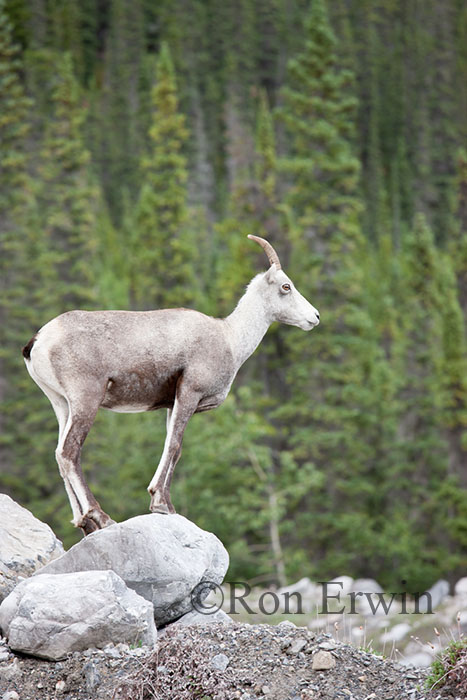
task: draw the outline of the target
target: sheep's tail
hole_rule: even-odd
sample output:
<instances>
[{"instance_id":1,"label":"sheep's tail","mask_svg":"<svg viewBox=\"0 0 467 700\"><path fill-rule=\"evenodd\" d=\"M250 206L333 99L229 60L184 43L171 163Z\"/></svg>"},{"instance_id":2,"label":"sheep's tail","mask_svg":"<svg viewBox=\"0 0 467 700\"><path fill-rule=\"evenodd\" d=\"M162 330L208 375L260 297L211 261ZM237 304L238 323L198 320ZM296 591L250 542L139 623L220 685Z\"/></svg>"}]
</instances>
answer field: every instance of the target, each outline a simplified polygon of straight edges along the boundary
<instances>
[{"instance_id":1,"label":"sheep's tail","mask_svg":"<svg viewBox=\"0 0 467 700\"><path fill-rule=\"evenodd\" d=\"M22 349L22 353L23 357L27 360L30 360L31 354L31 352L37 337L36 333L31 339Z\"/></svg>"}]
</instances>

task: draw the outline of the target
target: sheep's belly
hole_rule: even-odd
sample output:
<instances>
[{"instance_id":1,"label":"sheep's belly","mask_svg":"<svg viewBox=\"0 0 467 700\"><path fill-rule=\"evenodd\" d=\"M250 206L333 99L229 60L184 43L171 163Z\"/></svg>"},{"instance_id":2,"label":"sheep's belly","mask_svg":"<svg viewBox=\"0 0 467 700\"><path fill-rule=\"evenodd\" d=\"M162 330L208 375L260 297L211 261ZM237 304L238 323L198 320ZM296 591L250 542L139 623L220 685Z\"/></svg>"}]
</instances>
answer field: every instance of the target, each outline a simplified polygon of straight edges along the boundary
<instances>
[{"instance_id":1,"label":"sheep's belly","mask_svg":"<svg viewBox=\"0 0 467 700\"><path fill-rule=\"evenodd\" d=\"M126 405L120 405L111 407L107 406L103 402L102 407L112 411L120 413L133 413L146 412L151 410L155 410L153 406Z\"/></svg>"},{"instance_id":2,"label":"sheep's belly","mask_svg":"<svg viewBox=\"0 0 467 700\"><path fill-rule=\"evenodd\" d=\"M129 413L143 412L165 408L172 408L174 403L177 383L180 377L180 371L162 379L134 372L118 376L109 380L101 406L114 412Z\"/></svg>"}]
</instances>

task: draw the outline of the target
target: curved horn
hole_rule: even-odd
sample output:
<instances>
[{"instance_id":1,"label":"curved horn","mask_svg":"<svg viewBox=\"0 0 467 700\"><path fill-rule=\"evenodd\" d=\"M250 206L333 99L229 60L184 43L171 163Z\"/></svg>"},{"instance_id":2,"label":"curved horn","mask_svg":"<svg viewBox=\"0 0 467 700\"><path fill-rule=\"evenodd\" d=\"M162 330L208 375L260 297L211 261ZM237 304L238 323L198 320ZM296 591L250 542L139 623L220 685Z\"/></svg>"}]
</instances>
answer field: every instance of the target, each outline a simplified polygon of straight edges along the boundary
<instances>
[{"instance_id":1,"label":"curved horn","mask_svg":"<svg viewBox=\"0 0 467 700\"><path fill-rule=\"evenodd\" d=\"M253 235L249 234L247 237L252 240L256 241L264 250L267 256L271 265L275 264L278 270L281 269L281 264L278 256L276 252L270 243L263 238Z\"/></svg>"}]
</instances>

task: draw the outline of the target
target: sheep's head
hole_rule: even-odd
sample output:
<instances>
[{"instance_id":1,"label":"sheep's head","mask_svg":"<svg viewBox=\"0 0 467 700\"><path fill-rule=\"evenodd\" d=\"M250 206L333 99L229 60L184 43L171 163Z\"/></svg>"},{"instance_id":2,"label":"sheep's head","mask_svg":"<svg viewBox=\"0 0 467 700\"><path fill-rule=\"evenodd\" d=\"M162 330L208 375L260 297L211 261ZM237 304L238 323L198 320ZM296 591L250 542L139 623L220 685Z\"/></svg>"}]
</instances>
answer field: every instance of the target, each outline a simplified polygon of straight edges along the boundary
<instances>
[{"instance_id":1,"label":"sheep's head","mask_svg":"<svg viewBox=\"0 0 467 700\"><path fill-rule=\"evenodd\" d=\"M248 238L256 241L265 250L271 266L264 276L266 282L265 301L272 320L299 327L304 330L309 331L319 323L319 312L303 297L283 270L278 256L271 244L264 239L250 234Z\"/></svg>"}]
</instances>

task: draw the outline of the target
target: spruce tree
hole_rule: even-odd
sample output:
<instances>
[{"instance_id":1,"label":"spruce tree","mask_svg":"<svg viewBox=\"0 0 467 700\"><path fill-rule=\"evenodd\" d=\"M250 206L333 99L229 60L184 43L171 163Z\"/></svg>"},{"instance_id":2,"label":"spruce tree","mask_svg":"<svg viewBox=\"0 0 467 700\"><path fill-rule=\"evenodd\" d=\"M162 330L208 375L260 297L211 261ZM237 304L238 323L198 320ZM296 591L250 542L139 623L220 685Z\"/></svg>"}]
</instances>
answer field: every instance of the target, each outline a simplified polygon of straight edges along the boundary
<instances>
[{"instance_id":1,"label":"spruce tree","mask_svg":"<svg viewBox=\"0 0 467 700\"><path fill-rule=\"evenodd\" d=\"M196 295L196 248L190 228L187 204L187 161L184 151L188 137L188 131L185 125L185 116L179 111L174 70L168 46L163 43L157 63L155 85L152 90L152 121L149 132L149 146L141 164L144 180L136 207L134 224L132 288L133 302L139 308L154 308L160 306L178 306L192 303Z\"/></svg>"},{"instance_id":2,"label":"spruce tree","mask_svg":"<svg viewBox=\"0 0 467 700\"><path fill-rule=\"evenodd\" d=\"M2 305L4 309L9 295L16 286L20 272L18 268L22 260L25 264L25 256L21 254L24 243L22 236L23 232L18 227L25 209L32 200L31 181L28 176L27 139L30 126L29 115L32 102L26 95L20 76L22 69L19 46L13 42L13 29L5 10L5 0L0 0L0 192L0 207L1 265ZM1 323L2 333L6 332L5 318L3 309Z\"/></svg>"},{"instance_id":3,"label":"spruce tree","mask_svg":"<svg viewBox=\"0 0 467 700\"><path fill-rule=\"evenodd\" d=\"M0 245L1 253L0 260L2 299L0 308L1 318L0 324L2 336L6 339L7 328L11 329L11 325L6 323L6 312L11 303L19 307L20 303L15 296L19 294L20 276L27 270L27 258L24 254L24 230L21 226L25 219L24 214L32 199L31 181L28 175L27 140L29 129L29 113L32 101L26 96L20 77L22 66L19 55L19 46L14 43L12 34L13 30L6 13L4 0L0 0L0 102L2 106L0 113Z\"/></svg>"},{"instance_id":4,"label":"spruce tree","mask_svg":"<svg viewBox=\"0 0 467 700\"><path fill-rule=\"evenodd\" d=\"M403 252L403 296L399 303L399 321L403 329L393 349L395 361L399 363L401 380L398 390L400 409L398 434L402 444L398 465L392 471L393 486L391 499L383 527L387 534L388 549L413 590L420 590L432 581L439 564L437 548L439 540L434 518L437 491L447 475L448 457L447 443L443 429L443 415L446 399L443 375L443 321L444 305L438 252L435 245L433 233L423 215L419 214L415 218L412 230L406 239ZM402 539L397 537L403 527L410 534Z\"/></svg>"},{"instance_id":5,"label":"spruce tree","mask_svg":"<svg viewBox=\"0 0 467 700\"><path fill-rule=\"evenodd\" d=\"M140 183L139 163L144 147L145 120L143 116L141 88L143 72L143 65L146 59L144 48L143 7L141 0L134 0L130 3L119 0L114 0L110 4L103 67L102 87L98 89L94 85L90 129L90 138L92 149L98 162L104 190L114 222L119 222L124 214L123 205L126 190L133 200L136 196Z\"/></svg>"},{"instance_id":6,"label":"spruce tree","mask_svg":"<svg viewBox=\"0 0 467 700\"><path fill-rule=\"evenodd\" d=\"M464 318L459 300L457 285L452 263L450 256L444 255L440 261L440 275L442 299L442 323L443 331L442 338L443 364L442 377L445 400L443 418L449 446L449 473L458 479L467 496L467 474L465 467L467 460L467 347Z\"/></svg>"},{"instance_id":7,"label":"spruce tree","mask_svg":"<svg viewBox=\"0 0 467 700\"><path fill-rule=\"evenodd\" d=\"M5 0L0 0L0 218L0 421L0 466L2 473L7 471L6 462L12 459L11 448L14 444L15 421L12 415L10 403L16 392L18 374L22 372L22 362L19 349L33 314L29 312L27 283L29 278L31 261L28 254L27 225L28 216L34 202L31 181L28 174L27 141L31 103L25 92L20 77L22 69L18 47L13 40L13 29L5 11Z\"/></svg>"},{"instance_id":8,"label":"spruce tree","mask_svg":"<svg viewBox=\"0 0 467 700\"><path fill-rule=\"evenodd\" d=\"M43 219L44 254L48 264L43 266L47 272L50 296L45 303L49 306L52 299L57 312L73 308L92 307L96 301L95 268L98 243L98 216L102 203L99 189L92 177L90 170L90 154L84 145L83 130L85 116L78 85L74 76L71 55L65 54L58 69L57 80L52 93L53 114L47 128L41 153L39 202L40 214Z\"/></svg>"},{"instance_id":9,"label":"spruce tree","mask_svg":"<svg viewBox=\"0 0 467 700\"><path fill-rule=\"evenodd\" d=\"M467 460L467 347L464 316L460 304L455 275L450 256L444 255L440 262L440 276L442 296L443 341L442 348L442 381L444 396L442 419L448 447L448 459L445 471L436 490L433 512L441 526L438 530L437 542L441 560L446 565L442 552L448 552L448 568L453 579L461 577L467 563L467 473L465 467ZM444 533L440 538L439 533Z\"/></svg>"},{"instance_id":10,"label":"spruce tree","mask_svg":"<svg viewBox=\"0 0 467 700\"><path fill-rule=\"evenodd\" d=\"M282 159L282 171L292 182L287 197L287 203L298 212L298 226L315 230L317 235L326 235L332 230L346 228L345 245L349 245L359 235L358 216L361 210L361 203L355 195L359 181L360 165L351 148L355 135L355 114L357 103L355 96L347 91L354 79L351 71L338 69L335 50L336 40L329 23L324 0L315 0L305 21L306 36L302 52L288 63L288 82L282 92L283 105L278 114L284 122L290 138L290 156ZM333 235L338 239L337 230Z\"/></svg>"},{"instance_id":11,"label":"spruce tree","mask_svg":"<svg viewBox=\"0 0 467 700\"><path fill-rule=\"evenodd\" d=\"M456 229L449 242L448 247L453 263L458 283L460 304L464 314L464 318L467 324L467 151L463 148L458 150L457 159L457 219L458 223Z\"/></svg>"},{"instance_id":12,"label":"spruce tree","mask_svg":"<svg viewBox=\"0 0 467 700\"><path fill-rule=\"evenodd\" d=\"M282 94L282 103L279 113L289 136L290 154L281 160L282 171L289 183L283 208L288 217L291 246L291 273L298 287L322 313L322 324L309 336L288 329L284 339L288 354L286 380L289 398L276 408L275 416L282 424L286 447L298 473L307 472L310 488L294 506L296 532L306 542L312 530L313 558L321 573L366 566L367 561L352 563L352 533L357 531L367 550L373 538L372 506L378 486L378 475L371 461L368 438L374 431L372 417L378 410L378 397L372 389L374 366L378 358L377 338L365 302L361 261L365 256L365 246L360 227L361 201L359 197L359 162L354 153L356 98L349 90L354 82L351 72L339 68L336 55L336 39L330 26L323 0L314 0L305 22L306 37L302 51L289 62L288 83ZM329 534L340 546L329 548Z\"/></svg>"}]
</instances>

